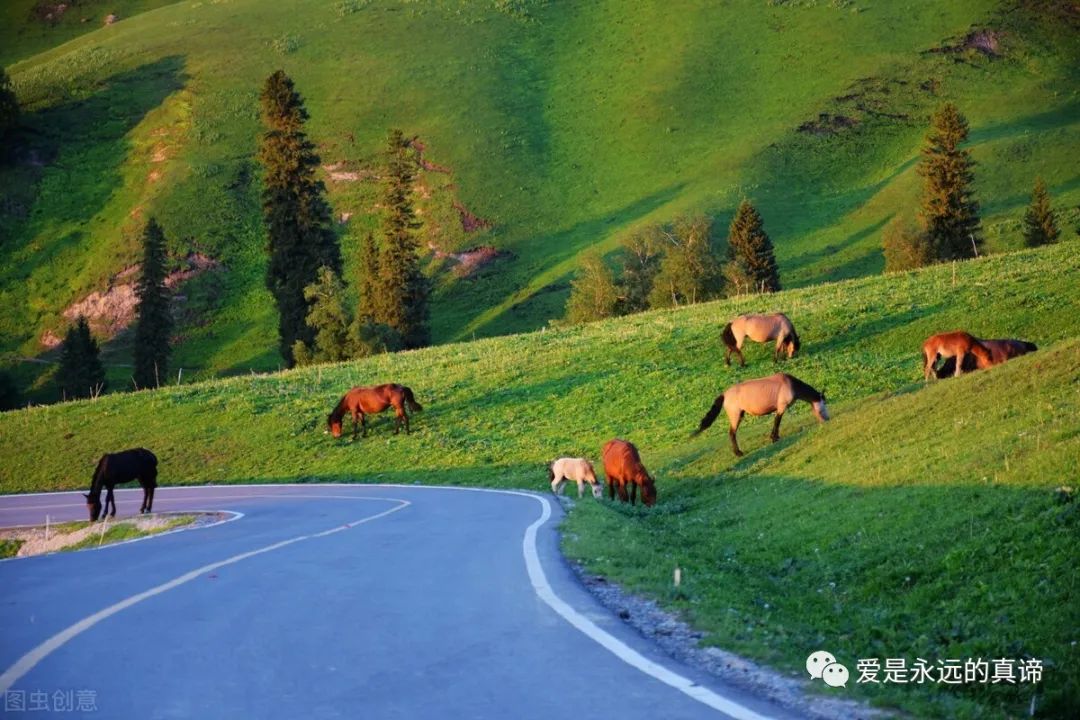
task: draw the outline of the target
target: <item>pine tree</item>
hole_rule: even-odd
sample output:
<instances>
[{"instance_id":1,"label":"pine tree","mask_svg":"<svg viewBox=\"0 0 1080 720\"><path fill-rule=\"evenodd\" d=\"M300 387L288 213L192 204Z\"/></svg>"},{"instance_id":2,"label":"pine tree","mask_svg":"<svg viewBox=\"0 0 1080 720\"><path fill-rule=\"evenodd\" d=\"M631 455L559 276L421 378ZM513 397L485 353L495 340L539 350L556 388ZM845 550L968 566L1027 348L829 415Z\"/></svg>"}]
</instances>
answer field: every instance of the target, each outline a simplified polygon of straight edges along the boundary
<instances>
[{"instance_id":1,"label":"pine tree","mask_svg":"<svg viewBox=\"0 0 1080 720\"><path fill-rule=\"evenodd\" d=\"M23 401L15 380L9 372L0 370L0 411L15 409L21 406Z\"/></svg>"},{"instance_id":2,"label":"pine tree","mask_svg":"<svg viewBox=\"0 0 1080 720\"><path fill-rule=\"evenodd\" d=\"M420 267L416 231L418 227L412 201L412 187L416 169L416 161L410 145L400 130L392 130L388 138L383 196L384 215L382 224L383 246L379 262L379 282L374 318L377 323L385 324L400 334L407 348L422 347L430 342L428 323L429 284Z\"/></svg>"},{"instance_id":3,"label":"pine tree","mask_svg":"<svg viewBox=\"0 0 1080 720\"><path fill-rule=\"evenodd\" d=\"M778 268L772 243L763 226L763 221L759 213L749 200L743 199L737 209L729 228L727 262L724 268L724 275L735 294L758 292L775 292L781 289Z\"/></svg>"},{"instance_id":4,"label":"pine tree","mask_svg":"<svg viewBox=\"0 0 1080 720\"><path fill-rule=\"evenodd\" d=\"M267 78L260 96L262 119L265 129L260 141L259 154L264 170L263 213L268 235L269 261L266 280L279 311L279 348L288 365L295 363L291 352L297 340L309 345L314 340L313 333L306 321L309 306L303 290L317 280L319 268L326 266L339 275L341 271L340 249L333 229L331 209L325 198L325 185L314 175L321 162L304 131L304 123L309 117L291 79L280 69Z\"/></svg>"},{"instance_id":5,"label":"pine tree","mask_svg":"<svg viewBox=\"0 0 1080 720\"><path fill-rule=\"evenodd\" d=\"M1024 237L1025 243L1029 248L1054 243L1058 240L1060 233L1053 210L1050 204L1050 197L1046 186L1042 178L1037 178L1034 188L1031 203L1025 213L1024 220Z\"/></svg>"},{"instance_id":6,"label":"pine tree","mask_svg":"<svg viewBox=\"0 0 1080 720\"><path fill-rule=\"evenodd\" d=\"M580 272L571 283L571 292L567 305L565 321L576 324L615 316L620 294L612 273L598 252L592 251L584 256Z\"/></svg>"},{"instance_id":7,"label":"pine tree","mask_svg":"<svg viewBox=\"0 0 1080 720\"><path fill-rule=\"evenodd\" d=\"M345 285L331 269L325 266L319 269L317 281L305 288L304 296L309 308L306 321L314 336L312 344L307 345L298 339L294 345L293 352L297 366L319 362L340 362L353 357L350 338L351 314L348 309Z\"/></svg>"},{"instance_id":8,"label":"pine tree","mask_svg":"<svg viewBox=\"0 0 1080 720\"><path fill-rule=\"evenodd\" d=\"M622 288L619 314L640 312L648 309L650 296L663 256L663 247L662 228L656 225L651 225L631 235L622 242L623 258L620 287Z\"/></svg>"},{"instance_id":9,"label":"pine tree","mask_svg":"<svg viewBox=\"0 0 1080 720\"><path fill-rule=\"evenodd\" d=\"M171 310L171 294L165 284L167 272L166 263L166 241L163 231L154 218L150 218L143 232L143 250L142 271L136 290L138 302L135 332L134 357L134 381L138 388L156 387L167 379L170 350L169 343L173 325Z\"/></svg>"},{"instance_id":10,"label":"pine tree","mask_svg":"<svg viewBox=\"0 0 1080 720\"><path fill-rule=\"evenodd\" d=\"M92 335L87 320L84 316L79 316L75 325L68 329L62 346L58 374L58 380L61 391L61 397L67 399L96 396L105 389L105 373L101 362L98 344Z\"/></svg>"},{"instance_id":11,"label":"pine tree","mask_svg":"<svg viewBox=\"0 0 1080 720\"><path fill-rule=\"evenodd\" d=\"M4 137L10 129L14 128L18 121L20 112L17 98L11 85L10 78L4 68L0 65L0 140Z\"/></svg>"},{"instance_id":12,"label":"pine tree","mask_svg":"<svg viewBox=\"0 0 1080 720\"><path fill-rule=\"evenodd\" d=\"M370 232L362 242L360 261L360 274L358 290L358 309L355 317L365 321L373 321L380 313L377 307L380 300L379 291L380 280L379 263L379 249L374 237Z\"/></svg>"},{"instance_id":13,"label":"pine tree","mask_svg":"<svg viewBox=\"0 0 1080 720\"><path fill-rule=\"evenodd\" d=\"M924 179L919 219L921 227L934 257L939 260L961 259L976 256L981 242L979 207L972 190L974 163L968 151L961 149L961 144L968 138L968 123L953 103L946 103L933 116L930 130L926 138L919 167L919 173Z\"/></svg>"}]
</instances>

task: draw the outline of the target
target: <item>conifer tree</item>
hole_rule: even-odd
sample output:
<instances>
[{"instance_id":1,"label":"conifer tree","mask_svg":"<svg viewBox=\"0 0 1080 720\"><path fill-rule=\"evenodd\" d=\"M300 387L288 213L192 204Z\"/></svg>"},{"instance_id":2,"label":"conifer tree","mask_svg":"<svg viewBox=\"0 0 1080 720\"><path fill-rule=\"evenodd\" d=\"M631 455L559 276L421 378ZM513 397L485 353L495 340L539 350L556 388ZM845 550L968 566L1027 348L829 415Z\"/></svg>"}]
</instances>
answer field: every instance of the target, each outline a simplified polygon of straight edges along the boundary
<instances>
[{"instance_id":1,"label":"conifer tree","mask_svg":"<svg viewBox=\"0 0 1080 720\"><path fill-rule=\"evenodd\" d=\"M373 235L369 232L362 243L360 261L360 274L358 292L358 310L356 314L357 318L366 321L373 321L375 317L382 316L377 307L380 300L379 293L380 280L379 263L379 248Z\"/></svg>"},{"instance_id":2,"label":"conifer tree","mask_svg":"<svg viewBox=\"0 0 1080 720\"><path fill-rule=\"evenodd\" d=\"M10 78L4 68L0 65L0 140L18 123L20 112L17 98L11 86ZM1 160L6 153L0 153Z\"/></svg>"},{"instance_id":3,"label":"conifer tree","mask_svg":"<svg viewBox=\"0 0 1080 720\"><path fill-rule=\"evenodd\" d=\"M68 329L62 346L57 379L61 390L61 397L68 399L96 396L105 389L105 374L100 358L99 347L90 330L86 316L79 316L75 325Z\"/></svg>"},{"instance_id":4,"label":"conifer tree","mask_svg":"<svg viewBox=\"0 0 1080 720\"><path fill-rule=\"evenodd\" d=\"M581 270L571 283L571 292L567 305L565 321L576 324L615 316L619 297L619 291L612 273L598 252L593 251L587 253L583 258Z\"/></svg>"},{"instance_id":5,"label":"conifer tree","mask_svg":"<svg viewBox=\"0 0 1080 720\"><path fill-rule=\"evenodd\" d=\"M338 275L341 271L340 249L333 229L331 209L325 198L325 185L314 175L321 162L304 130L304 123L309 117L291 79L280 69L268 77L260 95L261 113L265 131L260 139L259 157L264 169L263 213L268 235L269 261L266 280L279 312L279 348L288 365L294 364L292 352L297 339L308 345L314 340L312 329L305 323L309 307L303 290L317 280L319 268L325 266Z\"/></svg>"},{"instance_id":6,"label":"conifer tree","mask_svg":"<svg viewBox=\"0 0 1080 720\"><path fill-rule=\"evenodd\" d=\"M416 170L416 161L409 142L399 129L389 133L385 159L386 165L383 193L383 245L379 263L379 279L374 318L377 323L385 324L401 335L406 348L422 347L430 342L428 319L429 284L420 267L416 231L419 225L416 220L412 197L412 188Z\"/></svg>"},{"instance_id":7,"label":"conifer tree","mask_svg":"<svg viewBox=\"0 0 1080 720\"><path fill-rule=\"evenodd\" d=\"M1049 194L1046 186L1042 178L1037 178L1034 188L1031 203L1025 212L1023 232L1025 243L1029 248L1054 243L1058 240L1060 233L1050 202Z\"/></svg>"},{"instance_id":8,"label":"conifer tree","mask_svg":"<svg viewBox=\"0 0 1080 720\"><path fill-rule=\"evenodd\" d=\"M743 199L737 209L729 229L727 260L724 270L724 275L735 294L758 292L775 292L781 289L778 268L771 240L764 230L762 217L749 200Z\"/></svg>"},{"instance_id":9,"label":"conifer tree","mask_svg":"<svg viewBox=\"0 0 1080 720\"><path fill-rule=\"evenodd\" d=\"M933 258L943 260L969 258L977 255L981 241L979 207L972 190L974 163L968 151L959 147L968 138L968 123L953 103L946 103L933 116L930 130L926 138L918 171L923 178L923 186L919 222Z\"/></svg>"},{"instance_id":10,"label":"conifer tree","mask_svg":"<svg viewBox=\"0 0 1080 720\"><path fill-rule=\"evenodd\" d=\"M340 362L353 357L350 336L352 317L347 305L345 285L330 268L323 266L319 271L317 281L305 288L304 295L309 308L306 321L314 336L310 346L297 339L292 352L297 365L303 365L319 362Z\"/></svg>"},{"instance_id":11,"label":"conifer tree","mask_svg":"<svg viewBox=\"0 0 1080 720\"><path fill-rule=\"evenodd\" d=\"M138 304L136 312L135 340L133 357L134 367L133 379L139 388L156 387L167 379L170 350L169 343L173 325L171 310L171 294L166 286L166 241L163 231L154 218L150 218L143 232L143 255L141 273L136 289Z\"/></svg>"}]
</instances>

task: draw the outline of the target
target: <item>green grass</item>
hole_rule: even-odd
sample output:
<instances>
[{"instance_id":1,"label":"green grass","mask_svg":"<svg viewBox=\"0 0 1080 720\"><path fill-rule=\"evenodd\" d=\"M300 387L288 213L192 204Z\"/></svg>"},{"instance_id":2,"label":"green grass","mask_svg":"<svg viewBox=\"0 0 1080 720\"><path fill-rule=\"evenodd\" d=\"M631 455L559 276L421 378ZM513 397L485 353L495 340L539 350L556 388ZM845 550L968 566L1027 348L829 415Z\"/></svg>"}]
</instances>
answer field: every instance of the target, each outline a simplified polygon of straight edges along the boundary
<instances>
[{"instance_id":1,"label":"green grass","mask_svg":"<svg viewBox=\"0 0 1080 720\"><path fill-rule=\"evenodd\" d=\"M569 519L567 551L590 567L680 609L709 634L707 640L790 671L820 644L842 657L1038 656L1049 661L1039 701L1043 717L1059 717L1079 697L1076 640L1075 506L1057 506L1052 490L1074 474L1080 455L1076 370L1080 365L1080 262L1074 242L903 274L867 278L566 328L449 345L346 364L243 377L0 414L1 492L86 487L100 452L141 444L158 454L163 485L287 481L412 482L547 489L545 462L562 455L598 456L601 443L616 435L634 441L658 480L659 504L648 512L582 501ZM715 395L732 382L777 371L765 346L749 346L747 369L724 368L718 330L733 313L781 308L794 319L804 341L801 355L778 366L827 392L834 420L819 427L801 403L785 416L781 443L768 444L769 419L748 419L739 433L747 457L736 462L721 429L688 439ZM1038 343L1039 352L984 373L922 385L919 352L924 337L958 326L984 337L1018 337ZM325 415L348 386L389 381L411 385L426 411L414 415L412 436L393 435L390 415L378 417L368 439L336 441L323 434ZM850 694L931 717L1008 717L1025 712L1028 688L869 688L851 685ZM681 594L668 587L676 563L688 570Z\"/></svg>"},{"instance_id":2,"label":"green grass","mask_svg":"<svg viewBox=\"0 0 1080 720\"><path fill-rule=\"evenodd\" d=\"M754 198L775 241L784 281L790 287L880 272L880 229L893 215L912 207L917 186L913 165L930 110L948 98L958 103L970 119L989 250L1018 248L1020 217L1036 173L1046 177L1067 237L1079 224L1080 181L1074 161L1080 129L1075 21L1052 3L984 0L900 3L691 2L673 15L664 3L346 2L318 0L156 3L130 1L120 9L121 22L44 49L86 29L69 18L51 30L25 25L25 1L11 4L3 43L30 130L21 141L37 162L0 168L0 234L0 352L37 357L41 332L63 330L62 308L106 284L111 275L137 257L137 232L147 214L158 215L178 254L197 249L221 259L228 269L191 284L173 364L199 377L277 368L274 311L262 283L265 265L256 169L257 92L264 77L280 66L293 76L311 111L310 131L325 162L370 168L390 125L421 135L431 159L454 174L423 173L435 196L424 210L445 228L433 237L450 248L490 242L516 255L476 279L437 271L433 326L438 343L535 329L562 315L570 278L583 250L613 248L621 236L645 222L666 221L683 212L711 212L723 228L742 195ZM328 181L335 213L355 213L340 231L350 273L360 236L373 224L374 185ZM963 38L974 24L1000 30L1003 57L924 52ZM129 340L122 336L105 348L113 388L129 387ZM857 119L855 127L829 136L797 131L823 112ZM496 226L468 237L454 226L452 198ZM53 396L40 365L21 363L18 378L39 399Z\"/></svg>"},{"instance_id":3,"label":"green grass","mask_svg":"<svg viewBox=\"0 0 1080 720\"><path fill-rule=\"evenodd\" d=\"M8 558L17 556L20 548L24 542L23 540L9 539L2 539L0 542L0 558Z\"/></svg>"},{"instance_id":4,"label":"green grass","mask_svg":"<svg viewBox=\"0 0 1080 720\"><path fill-rule=\"evenodd\" d=\"M96 533L62 549L64 551L72 551L145 537L162 533L194 522L196 516L190 515L180 515L170 519L165 525L149 529L141 529L132 523L120 521L105 530L104 535Z\"/></svg>"}]
</instances>

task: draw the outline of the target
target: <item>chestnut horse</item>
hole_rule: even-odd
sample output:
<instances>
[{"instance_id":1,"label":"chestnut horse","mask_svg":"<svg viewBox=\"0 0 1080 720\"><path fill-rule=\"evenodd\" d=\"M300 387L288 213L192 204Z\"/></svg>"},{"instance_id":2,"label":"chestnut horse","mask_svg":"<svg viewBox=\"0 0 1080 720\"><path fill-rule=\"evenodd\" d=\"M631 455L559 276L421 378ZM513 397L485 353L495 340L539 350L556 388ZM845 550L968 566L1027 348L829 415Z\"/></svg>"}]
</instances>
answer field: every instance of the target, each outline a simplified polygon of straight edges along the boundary
<instances>
[{"instance_id":1,"label":"chestnut horse","mask_svg":"<svg viewBox=\"0 0 1080 720\"><path fill-rule=\"evenodd\" d=\"M1038 350L1037 346L1033 343L1026 341L1014 339L994 339L990 340L980 339L980 343L989 350L991 358L990 366L998 365L1008 360ZM956 358L949 358L935 371L937 378L941 379L955 374ZM977 364L973 355L967 355L963 363L962 372L968 372L977 369Z\"/></svg>"},{"instance_id":2,"label":"chestnut horse","mask_svg":"<svg viewBox=\"0 0 1080 720\"><path fill-rule=\"evenodd\" d=\"M991 353L988 348L972 335L964 331L959 331L937 334L930 337L923 343L922 348L924 363L924 380L929 380L931 374L935 374L935 366L939 357L946 360L950 358L957 358L958 362L954 363L954 377L962 374L965 358L969 355L973 356L977 368L982 370L993 365Z\"/></svg>"},{"instance_id":3,"label":"chestnut horse","mask_svg":"<svg viewBox=\"0 0 1080 720\"><path fill-rule=\"evenodd\" d=\"M792 323L787 316L781 313L765 315L750 314L739 316L725 326L722 332L722 339L726 347L724 360L726 365L730 366L730 357L733 352L738 354L741 366L745 367L746 363L741 348L746 338L763 343L775 339L774 361L779 359L781 352L786 352L788 359L792 358L800 349L801 343Z\"/></svg>"},{"instance_id":4,"label":"chestnut horse","mask_svg":"<svg viewBox=\"0 0 1080 720\"><path fill-rule=\"evenodd\" d=\"M652 507L656 501L655 482L642 464L637 448L632 443L619 439L612 439L603 446L602 455L610 500L614 499L617 485L619 497L622 502L629 501L632 505L636 504L637 487L640 486L643 505ZM630 484L629 499L626 485Z\"/></svg>"},{"instance_id":5,"label":"chestnut horse","mask_svg":"<svg viewBox=\"0 0 1080 720\"><path fill-rule=\"evenodd\" d=\"M579 498L583 497L585 481L591 485L593 497L598 498L602 497L602 491L596 477L592 464L586 458L560 458L551 463L548 468L549 476L552 492L557 495L561 493L564 484L570 480L576 481L577 485Z\"/></svg>"},{"instance_id":6,"label":"chestnut horse","mask_svg":"<svg viewBox=\"0 0 1080 720\"><path fill-rule=\"evenodd\" d=\"M111 516L115 517L116 507L114 496L114 488L116 484L122 484L138 480L144 492L140 513L151 513L154 491L157 485L157 458L151 451L141 448L137 448L115 453L102 455L94 472L89 493L84 495L91 522L110 516L109 508L111 504ZM102 488L107 492L104 507L101 502Z\"/></svg>"},{"instance_id":7,"label":"chestnut horse","mask_svg":"<svg viewBox=\"0 0 1080 720\"><path fill-rule=\"evenodd\" d=\"M409 417L406 411L406 405L412 411L420 411L424 409L415 399L411 388L398 384L384 384L367 387L354 387L345 394L328 417L328 427L333 437L338 438L342 433L342 421L346 413L351 414L353 419L353 439L356 437L358 422L362 432L362 436L366 437L367 431L366 415L379 413L392 406L395 412L395 435L403 424L406 432L410 433Z\"/></svg>"},{"instance_id":8,"label":"chestnut horse","mask_svg":"<svg viewBox=\"0 0 1080 720\"><path fill-rule=\"evenodd\" d=\"M783 414L790 405L799 400L805 401L811 404L815 415L821 423L830 419L824 395L802 381L788 374L779 373L768 377L746 381L732 386L716 398L711 408L701 421L699 427L691 436L696 436L712 425L722 409L726 411L730 422L729 435L735 456L743 455L737 444L736 433L745 412L757 416L776 413L770 438L775 443L779 438L779 428Z\"/></svg>"}]
</instances>

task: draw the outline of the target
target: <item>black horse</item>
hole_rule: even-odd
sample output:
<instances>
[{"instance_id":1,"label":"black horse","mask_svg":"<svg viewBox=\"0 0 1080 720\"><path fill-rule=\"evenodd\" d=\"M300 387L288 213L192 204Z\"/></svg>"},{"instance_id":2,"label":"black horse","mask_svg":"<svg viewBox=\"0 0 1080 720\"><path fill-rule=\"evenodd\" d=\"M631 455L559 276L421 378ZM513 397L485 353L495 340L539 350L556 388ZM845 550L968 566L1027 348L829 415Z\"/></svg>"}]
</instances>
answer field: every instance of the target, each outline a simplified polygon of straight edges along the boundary
<instances>
[{"instance_id":1,"label":"black horse","mask_svg":"<svg viewBox=\"0 0 1080 720\"><path fill-rule=\"evenodd\" d=\"M142 448L138 448L101 456L94 474L89 494L84 494L91 521L110 515L109 508L111 503L111 515L115 517L116 509L113 486L138 480L145 493L140 513L151 513L154 491L157 485L157 458L151 451ZM103 487L107 490L103 513L101 494Z\"/></svg>"}]
</instances>

